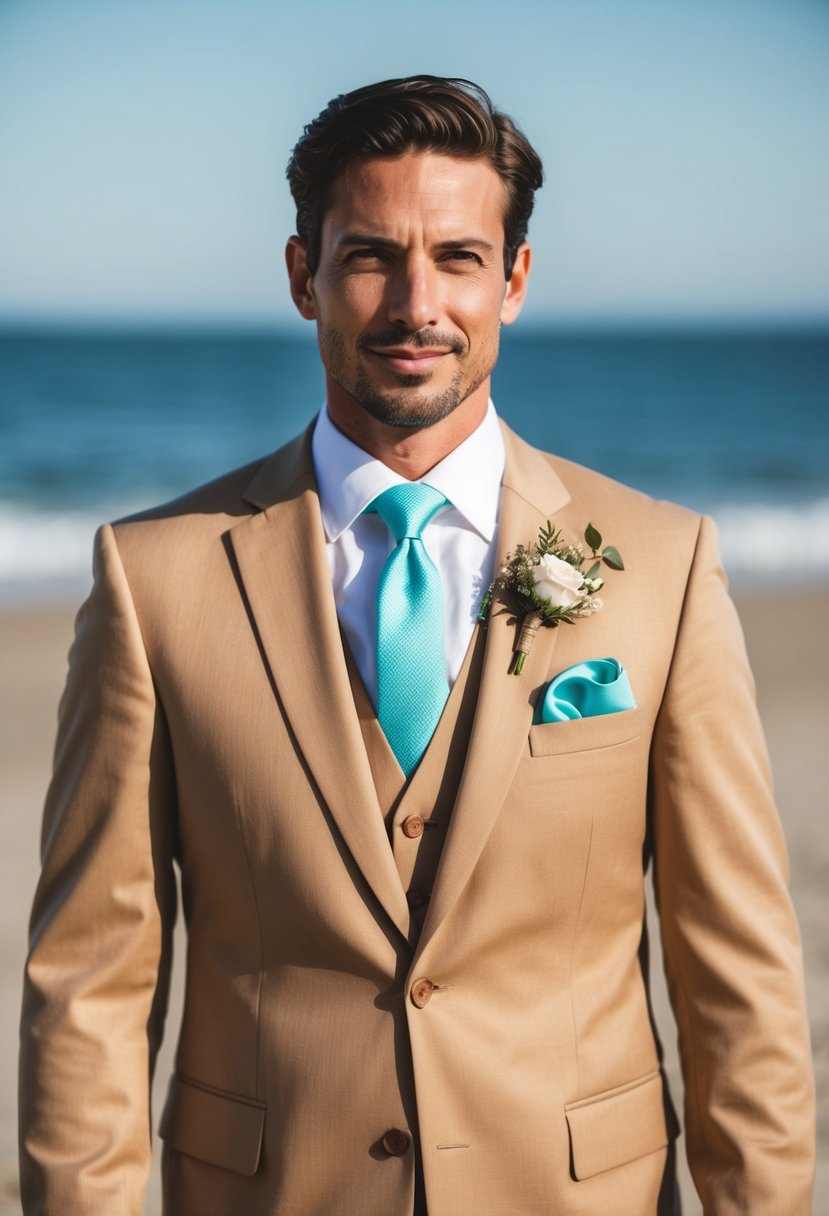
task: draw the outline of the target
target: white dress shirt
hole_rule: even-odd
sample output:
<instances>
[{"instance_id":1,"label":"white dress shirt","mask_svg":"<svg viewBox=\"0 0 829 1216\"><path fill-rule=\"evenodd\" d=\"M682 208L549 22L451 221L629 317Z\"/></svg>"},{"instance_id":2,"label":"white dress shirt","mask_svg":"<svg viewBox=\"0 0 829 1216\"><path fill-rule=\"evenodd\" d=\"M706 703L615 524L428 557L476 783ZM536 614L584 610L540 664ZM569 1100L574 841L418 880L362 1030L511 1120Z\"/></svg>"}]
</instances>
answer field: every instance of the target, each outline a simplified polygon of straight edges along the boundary
<instances>
[{"instance_id":1,"label":"white dress shirt","mask_svg":"<svg viewBox=\"0 0 829 1216\"><path fill-rule=\"evenodd\" d=\"M353 443L334 426L324 406L313 432L312 452L338 616L359 671L373 704L377 706L376 645L376 591L381 570L395 543L383 520L376 513L362 514L367 506L383 491L406 480ZM491 400L483 421L473 433L420 480L443 494L449 501L425 526L422 536L424 547L440 572L444 590L446 671L450 689L460 671L473 631L481 599L490 584L494 567L501 484L505 461L504 442Z\"/></svg>"}]
</instances>

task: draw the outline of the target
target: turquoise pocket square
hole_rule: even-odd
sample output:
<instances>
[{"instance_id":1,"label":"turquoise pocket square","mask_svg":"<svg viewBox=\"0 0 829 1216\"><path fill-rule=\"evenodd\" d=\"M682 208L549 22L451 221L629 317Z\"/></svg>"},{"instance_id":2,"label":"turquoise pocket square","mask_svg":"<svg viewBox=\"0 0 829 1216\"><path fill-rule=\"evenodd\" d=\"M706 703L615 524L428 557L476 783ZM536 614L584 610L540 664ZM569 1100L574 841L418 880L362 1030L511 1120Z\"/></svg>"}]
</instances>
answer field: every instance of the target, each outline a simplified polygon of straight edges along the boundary
<instances>
[{"instance_id":1,"label":"turquoise pocket square","mask_svg":"<svg viewBox=\"0 0 829 1216\"><path fill-rule=\"evenodd\" d=\"M533 720L534 724L563 721L618 712L636 708L636 704L627 674L616 659L607 658L584 661L562 671L547 684L536 706Z\"/></svg>"}]
</instances>

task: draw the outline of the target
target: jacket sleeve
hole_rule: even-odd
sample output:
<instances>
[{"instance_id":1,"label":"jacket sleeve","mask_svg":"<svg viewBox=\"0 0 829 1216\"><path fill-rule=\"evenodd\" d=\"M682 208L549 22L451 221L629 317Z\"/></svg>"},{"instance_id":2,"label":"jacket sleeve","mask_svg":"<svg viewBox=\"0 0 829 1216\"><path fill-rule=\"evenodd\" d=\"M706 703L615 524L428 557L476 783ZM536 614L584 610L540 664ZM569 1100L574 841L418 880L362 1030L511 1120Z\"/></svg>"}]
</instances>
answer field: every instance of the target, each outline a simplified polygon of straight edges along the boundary
<instances>
[{"instance_id":1,"label":"jacket sleeve","mask_svg":"<svg viewBox=\"0 0 829 1216\"><path fill-rule=\"evenodd\" d=\"M651 783L655 886L668 985L678 1025L680 1054L685 1083L685 1119L689 1165L707 1216L809 1216L814 1156L814 1098L799 935L787 887L788 867L783 836L773 800L770 770L742 634L720 565L714 525L706 518L700 529L666 689L653 740Z\"/></svg>"},{"instance_id":2,"label":"jacket sleeve","mask_svg":"<svg viewBox=\"0 0 829 1216\"><path fill-rule=\"evenodd\" d=\"M107 526L96 537L94 590L78 615L67 684L60 707L53 777L47 797L42 832L42 871L32 911L23 1001L19 1087L22 1211L70 1216L142 1214L151 1143L149 1087L166 1008L175 895L172 861L174 786L169 745L137 619L112 529Z\"/></svg>"}]
</instances>

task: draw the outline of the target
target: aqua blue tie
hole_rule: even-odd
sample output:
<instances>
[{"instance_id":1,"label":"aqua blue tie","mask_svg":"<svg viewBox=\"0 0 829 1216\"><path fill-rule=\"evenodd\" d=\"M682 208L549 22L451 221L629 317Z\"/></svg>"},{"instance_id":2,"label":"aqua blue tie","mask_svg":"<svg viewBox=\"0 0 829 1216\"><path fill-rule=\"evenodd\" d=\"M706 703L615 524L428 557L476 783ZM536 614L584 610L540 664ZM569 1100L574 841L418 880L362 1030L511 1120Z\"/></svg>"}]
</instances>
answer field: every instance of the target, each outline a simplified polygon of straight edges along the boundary
<instances>
[{"instance_id":1,"label":"aqua blue tie","mask_svg":"<svg viewBox=\"0 0 829 1216\"><path fill-rule=\"evenodd\" d=\"M377 595L377 651L378 719L390 745L407 777L414 771L433 734L449 693L446 673L443 590L439 571L425 550L421 536L424 526L448 500L432 487L419 483L403 483L384 492L366 509L380 514L397 543L380 573Z\"/></svg>"}]
</instances>

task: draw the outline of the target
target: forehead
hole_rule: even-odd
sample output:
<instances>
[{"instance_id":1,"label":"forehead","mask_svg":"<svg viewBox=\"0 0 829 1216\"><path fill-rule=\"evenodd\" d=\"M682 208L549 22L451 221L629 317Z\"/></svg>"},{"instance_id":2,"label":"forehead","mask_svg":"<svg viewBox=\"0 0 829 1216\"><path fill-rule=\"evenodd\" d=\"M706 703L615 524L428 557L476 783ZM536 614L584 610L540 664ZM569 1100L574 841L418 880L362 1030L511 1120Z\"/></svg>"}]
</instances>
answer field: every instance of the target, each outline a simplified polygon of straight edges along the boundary
<instances>
[{"instance_id":1,"label":"forehead","mask_svg":"<svg viewBox=\"0 0 829 1216\"><path fill-rule=\"evenodd\" d=\"M346 229L378 234L404 232L415 226L446 238L472 236L479 232L501 240L506 202L506 190L501 178L487 161L426 152L412 152L397 157L364 159L349 165L334 183L323 224L323 233L334 237Z\"/></svg>"}]
</instances>

